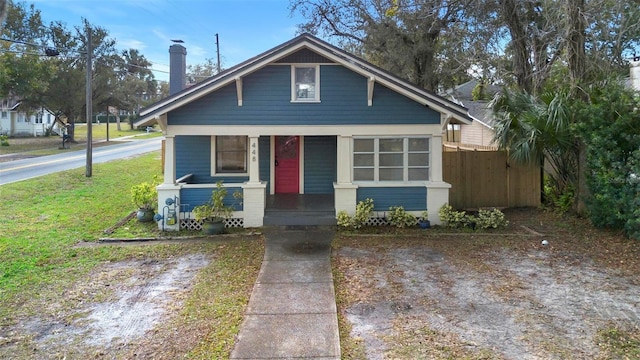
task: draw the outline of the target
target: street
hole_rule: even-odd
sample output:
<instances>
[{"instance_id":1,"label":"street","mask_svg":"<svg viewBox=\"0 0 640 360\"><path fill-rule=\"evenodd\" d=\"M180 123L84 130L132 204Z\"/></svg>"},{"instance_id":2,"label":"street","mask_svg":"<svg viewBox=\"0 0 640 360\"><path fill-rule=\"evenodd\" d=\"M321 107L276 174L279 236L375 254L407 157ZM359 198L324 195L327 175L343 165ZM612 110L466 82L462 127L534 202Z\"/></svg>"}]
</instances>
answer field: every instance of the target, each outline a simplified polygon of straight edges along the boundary
<instances>
[{"instance_id":1,"label":"street","mask_svg":"<svg viewBox=\"0 0 640 360\"><path fill-rule=\"evenodd\" d=\"M52 173L86 166L86 149L54 155L32 158L0 163L0 185L16 182ZM161 148L161 142L162 138L152 138L154 139L130 141L119 144L93 148L92 159L92 164L106 162L158 150Z\"/></svg>"}]
</instances>

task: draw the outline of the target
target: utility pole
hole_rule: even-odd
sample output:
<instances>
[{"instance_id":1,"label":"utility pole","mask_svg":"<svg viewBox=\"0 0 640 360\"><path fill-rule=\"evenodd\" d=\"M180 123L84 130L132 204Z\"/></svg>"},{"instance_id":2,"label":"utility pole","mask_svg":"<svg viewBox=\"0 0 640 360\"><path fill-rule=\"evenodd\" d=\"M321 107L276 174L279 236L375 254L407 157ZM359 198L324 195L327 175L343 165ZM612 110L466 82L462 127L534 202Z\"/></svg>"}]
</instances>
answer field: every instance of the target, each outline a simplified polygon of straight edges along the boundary
<instances>
[{"instance_id":1,"label":"utility pole","mask_svg":"<svg viewBox=\"0 0 640 360\"><path fill-rule=\"evenodd\" d=\"M86 164L86 177L92 177L92 32L90 26L86 25L87 39L86 47L87 55L86 87L86 113L87 131Z\"/></svg>"},{"instance_id":2,"label":"utility pole","mask_svg":"<svg viewBox=\"0 0 640 360\"><path fill-rule=\"evenodd\" d=\"M220 58L219 41L218 33L215 34L216 39L217 57L217 73L219 74L221 71Z\"/></svg>"}]
</instances>

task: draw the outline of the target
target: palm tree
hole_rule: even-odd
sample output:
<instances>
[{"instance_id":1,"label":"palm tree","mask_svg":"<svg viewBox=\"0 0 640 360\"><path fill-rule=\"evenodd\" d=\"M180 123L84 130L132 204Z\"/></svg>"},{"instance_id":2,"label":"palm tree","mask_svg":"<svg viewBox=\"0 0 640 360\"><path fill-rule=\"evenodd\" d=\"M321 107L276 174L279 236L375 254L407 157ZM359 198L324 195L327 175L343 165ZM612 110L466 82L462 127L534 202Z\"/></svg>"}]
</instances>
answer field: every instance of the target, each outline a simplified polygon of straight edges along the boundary
<instances>
[{"instance_id":1,"label":"palm tree","mask_svg":"<svg viewBox=\"0 0 640 360\"><path fill-rule=\"evenodd\" d=\"M566 93L561 91L554 93L546 92L537 97L523 91L515 91L507 89L496 95L489 105L495 116L495 130L494 143L501 149L508 151L510 159L519 163L539 164L544 172L545 160L551 167L549 174L558 192L562 194L575 187L577 163L577 142L570 128L570 117L568 111L568 97Z\"/></svg>"}]
</instances>

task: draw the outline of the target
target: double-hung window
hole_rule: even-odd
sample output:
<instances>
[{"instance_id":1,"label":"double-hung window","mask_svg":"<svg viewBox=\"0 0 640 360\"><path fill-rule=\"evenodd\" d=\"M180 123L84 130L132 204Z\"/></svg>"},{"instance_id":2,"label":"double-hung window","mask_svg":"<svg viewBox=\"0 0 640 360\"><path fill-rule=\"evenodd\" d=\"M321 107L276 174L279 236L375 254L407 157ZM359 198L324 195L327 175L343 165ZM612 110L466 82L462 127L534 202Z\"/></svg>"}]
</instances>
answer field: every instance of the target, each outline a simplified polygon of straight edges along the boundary
<instances>
[{"instance_id":1,"label":"double-hung window","mask_svg":"<svg viewBox=\"0 0 640 360\"><path fill-rule=\"evenodd\" d=\"M354 138L353 167L353 180L357 182L406 182L429 181L430 151L430 139L426 137L364 137L362 138Z\"/></svg>"},{"instance_id":2,"label":"double-hung window","mask_svg":"<svg viewBox=\"0 0 640 360\"><path fill-rule=\"evenodd\" d=\"M292 65L292 102L320 102L319 71L319 66L315 65Z\"/></svg>"},{"instance_id":3,"label":"double-hung window","mask_svg":"<svg viewBox=\"0 0 640 360\"><path fill-rule=\"evenodd\" d=\"M245 136L214 136L212 139L212 175L246 175L248 172L248 138Z\"/></svg>"}]
</instances>

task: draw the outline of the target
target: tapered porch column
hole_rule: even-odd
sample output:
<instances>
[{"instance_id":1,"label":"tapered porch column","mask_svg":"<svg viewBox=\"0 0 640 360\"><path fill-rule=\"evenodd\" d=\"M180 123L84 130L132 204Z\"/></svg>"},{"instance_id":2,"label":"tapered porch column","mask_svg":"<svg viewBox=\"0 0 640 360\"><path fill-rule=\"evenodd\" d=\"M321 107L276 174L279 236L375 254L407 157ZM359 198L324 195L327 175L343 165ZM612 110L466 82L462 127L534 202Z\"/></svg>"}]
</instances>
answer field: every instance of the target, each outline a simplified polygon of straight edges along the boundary
<instances>
[{"instance_id":1,"label":"tapered porch column","mask_svg":"<svg viewBox=\"0 0 640 360\"><path fill-rule=\"evenodd\" d=\"M243 227L247 228L252 227L260 227L263 225L264 211L266 203L266 182L260 181L259 166L259 159L260 155L259 148L259 136L249 136L249 181L243 184Z\"/></svg>"},{"instance_id":2,"label":"tapered porch column","mask_svg":"<svg viewBox=\"0 0 640 360\"><path fill-rule=\"evenodd\" d=\"M164 184L174 184L176 179L175 149L175 135L166 135L165 138L165 142L164 157L165 161L164 166Z\"/></svg>"},{"instance_id":3,"label":"tapered porch column","mask_svg":"<svg viewBox=\"0 0 640 360\"><path fill-rule=\"evenodd\" d=\"M343 210L351 215L355 214L357 194L357 190L358 186L353 184L351 180L352 158L352 152L351 148L352 140L352 136L337 136L337 181L334 185L334 200L336 215L339 211Z\"/></svg>"},{"instance_id":4,"label":"tapered porch column","mask_svg":"<svg viewBox=\"0 0 640 360\"><path fill-rule=\"evenodd\" d=\"M167 217L166 200L170 199L179 201L181 184L175 184L176 176L175 151L175 137L172 135L167 135L165 140L164 157L165 161L164 166L164 182L157 187L158 201L158 208L157 213L163 215L163 219L157 222L159 229L163 229L166 231L178 231L180 223L179 219L169 226Z\"/></svg>"},{"instance_id":5,"label":"tapered porch column","mask_svg":"<svg viewBox=\"0 0 640 360\"><path fill-rule=\"evenodd\" d=\"M435 225L442 224L438 214L440 208L449 201L449 191L451 185L443 181L443 168L442 134L434 134L431 139L431 171L429 184L427 187L427 208L430 222Z\"/></svg>"}]
</instances>

